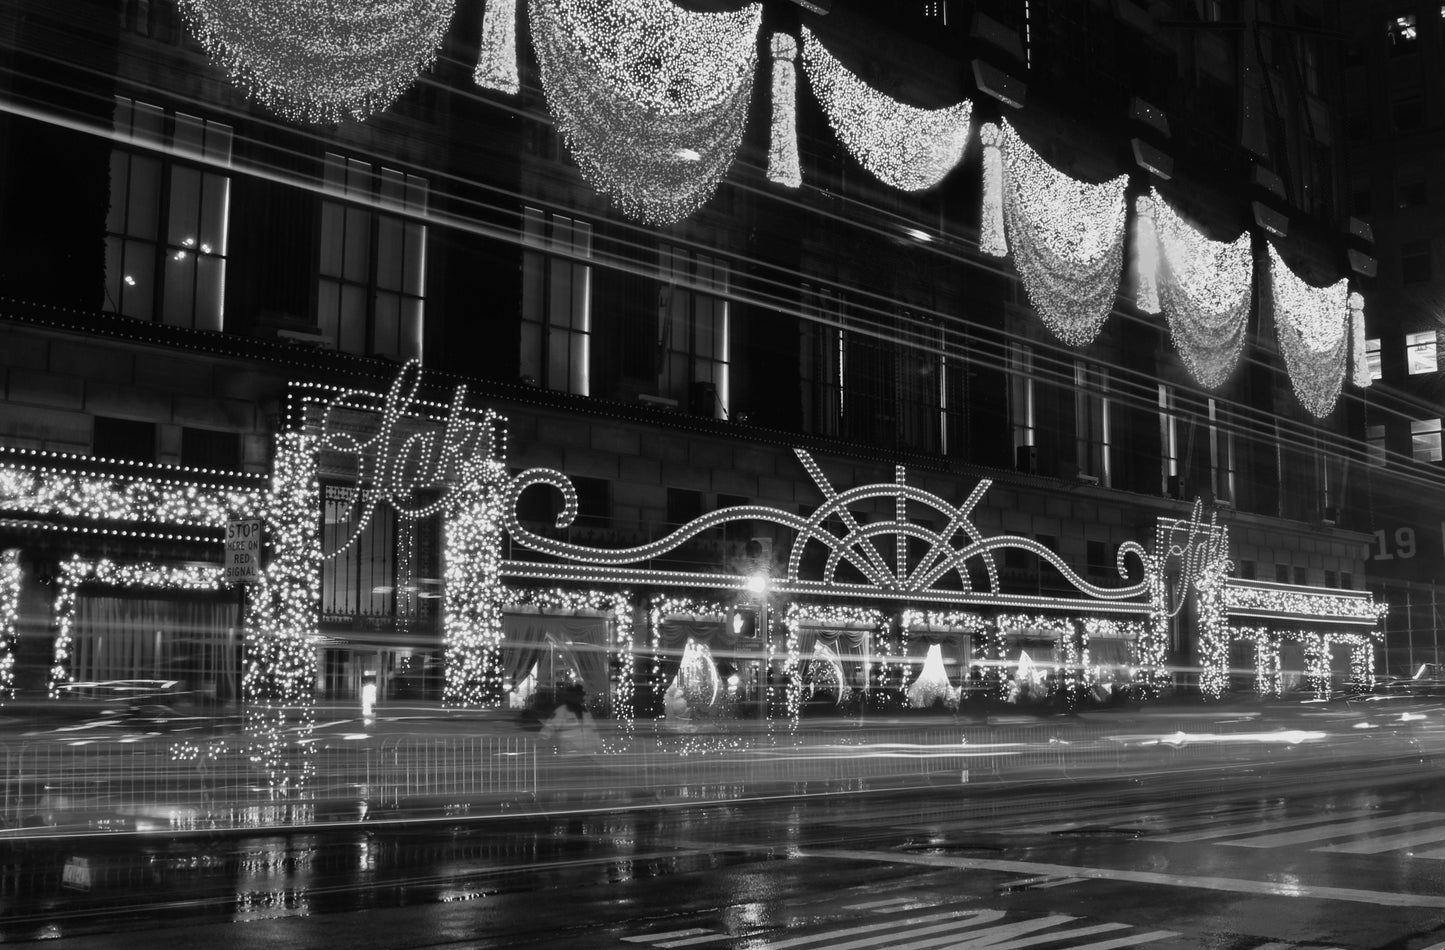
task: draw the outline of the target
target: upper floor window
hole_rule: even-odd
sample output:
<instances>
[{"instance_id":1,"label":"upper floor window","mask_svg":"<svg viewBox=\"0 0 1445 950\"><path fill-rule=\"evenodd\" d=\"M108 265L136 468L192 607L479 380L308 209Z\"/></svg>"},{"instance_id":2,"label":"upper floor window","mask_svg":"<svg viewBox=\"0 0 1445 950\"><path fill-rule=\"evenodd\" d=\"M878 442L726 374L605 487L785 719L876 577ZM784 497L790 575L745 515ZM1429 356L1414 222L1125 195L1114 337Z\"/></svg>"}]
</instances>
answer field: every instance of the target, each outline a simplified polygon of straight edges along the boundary
<instances>
[{"instance_id":1,"label":"upper floor window","mask_svg":"<svg viewBox=\"0 0 1445 950\"><path fill-rule=\"evenodd\" d=\"M325 159L324 180L327 197L322 201L319 276L317 303L318 325L324 337L343 352L404 360L421 357L425 287L426 224L422 223L428 205L428 185L424 178L328 152Z\"/></svg>"},{"instance_id":2,"label":"upper floor window","mask_svg":"<svg viewBox=\"0 0 1445 950\"><path fill-rule=\"evenodd\" d=\"M1440 417L1425 420L1411 421L1412 451L1413 458L1418 461L1442 461L1442 426Z\"/></svg>"},{"instance_id":3,"label":"upper floor window","mask_svg":"<svg viewBox=\"0 0 1445 950\"><path fill-rule=\"evenodd\" d=\"M845 340L842 328L842 308L838 297L827 289L814 290L804 286L805 306L813 318L799 321L799 377L802 421L805 431L828 436L839 436L842 422L845 357Z\"/></svg>"},{"instance_id":4,"label":"upper floor window","mask_svg":"<svg viewBox=\"0 0 1445 950\"><path fill-rule=\"evenodd\" d=\"M543 387L590 396L590 351L592 308L592 225L529 207L524 211L521 351L520 372Z\"/></svg>"},{"instance_id":5,"label":"upper floor window","mask_svg":"<svg viewBox=\"0 0 1445 950\"><path fill-rule=\"evenodd\" d=\"M1382 346L1380 338L1367 338L1365 342L1365 353L1368 372L1370 380L1378 380L1383 378L1382 359Z\"/></svg>"},{"instance_id":6,"label":"upper floor window","mask_svg":"<svg viewBox=\"0 0 1445 950\"><path fill-rule=\"evenodd\" d=\"M660 268L663 281L659 288L658 313L657 365L659 395L675 400L696 415L728 418L730 400L729 383L730 305L726 296L729 284L729 269L723 260L664 243L660 250Z\"/></svg>"},{"instance_id":7,"label":"upper floor window","mask_svg":"<svg viewBox=\"0 0 1445 950\"><path fill-rule=\"evenodd\" d=\"M1438 367L1438 338L1435 330L1407 334L1405 339L1408 373L1412 375L1436 372Z\"/></svg>"},{"instance_id":8,"label":"upper floor window","mask_svg":"<svg viewBox=\"0 0 1445 950\"><path fill-rule=\"evenodd\" d=\"M1415 50L1418 38L1417 18L1415 14L1407 14L1390 18L1386 22L1387 39L1392 53L1410 52Z\"/></svg>"},{"instance_id":9,"label":"upper floor window","mask_svg":"<svg viewBox=\"0 0 1445 950\"><path fill-rule=\"evenodd\" d=\"M106 310L137 319L216 331L222 329L228 217L232 129L225 124L183 113L168 113L156 106L117 95L114 122L116 141L110 160L110 202L106 226Z\"/></svg>"},{"instance_id":10,"label":"upper floor window","mask_svg":"<svg viewBox=\"0 0 1445 950\"><path fill-rule=\"evenodd\" d=\"M1403 283L1416 283L1430 280L1433 270L1431 256L1431 246L1428 240L1402 242L1400 255L1401 267L1401 278Z\"/></svg>"},{"instance_id":11,"label":"upper floor window","mask_svg":"<svg viewBox=\"0 0 1445 950\"><path fill-rule=\"evenodd\" d=\"M1164 494L1170 494L1180 475L1180 455L1179 418L1174 389L1167 384L1161 382L1158 386L1157 404L1160 422L1160 432L1162 452L1161 481Z\"/></svg>"},{"instance_id":12,"label":"upper floor window","mask_svg":"<svg viewBox=\"0 0 1445 950\"><path fill-rule=\"evenodd\" d=\"M1075 421L1076 463L1082 473L1099 479L1100 484L1107 487L1111 484L1112 470L1111 448L1112 438L1111 402L1109 395L1109 378L1107 368L1097 364L1079 361L1075 365Z\"/></svg>"},{"instance_id":13,"label":"upper floor window","mask_svg":"<svg viewBox=\"0 0 1445 950\"><path fill-rule=\"evenodd\" d=\"M1209 396L1207 402L1209 449L1210 454L1212 491L1217 500L1234 502L1236 495L1236 444L1234 432L1221 425L1221 413L1218 400Z\"/></svg>"},{"instance_id":14,"label":"upper floor window","mask_svg":"<svg viewBox=\"0 0 1445 950\"><path fill-rule=\"evenodd\" d=\"M1398 208L1403 209L1425 205L1428 200L1427 174L1423 161L1411 161L1400 165L1396 172L1396 202Z\"/></svg>"},{"instance_id":15,"label":"upper floor window","mask_svg":"<svg viewBox=\"0 0 1445 950\"><path fill-rule=\"evenodd\" d=\"M1014 440L1015 451L1036 445L1036 399L1033 351L1029 344L1020 342L1009 342L1009 411Z\"/></svg>"},{"instance_id":16,"label":"upper floor window","mask_svg":"<svg viewBox=\"0 0 1445 950\"><path fill-rule=\"evenodd\" d=\"M1367 455L1369 463L1376 466L1382 466L1386 464L1386 426L1382 424L1367 426L1366 432L1367 440Z\"/></svg>"}]
</instances>

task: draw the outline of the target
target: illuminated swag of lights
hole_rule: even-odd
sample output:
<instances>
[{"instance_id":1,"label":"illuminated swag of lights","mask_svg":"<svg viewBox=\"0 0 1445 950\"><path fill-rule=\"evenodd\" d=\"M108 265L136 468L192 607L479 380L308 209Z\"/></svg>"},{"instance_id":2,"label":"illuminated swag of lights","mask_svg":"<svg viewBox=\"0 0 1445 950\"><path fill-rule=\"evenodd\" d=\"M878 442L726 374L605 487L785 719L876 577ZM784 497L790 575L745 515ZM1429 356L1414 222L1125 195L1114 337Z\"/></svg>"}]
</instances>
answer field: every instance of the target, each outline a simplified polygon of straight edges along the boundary
<instances>
[{"instance_id":1,"label":"illuminated swag of lights","mask_svg":"<svg viewBox=\"0 0 1445 950\"><path fill-rule=\"evenodd\" d=\"M305 0L179 0L182 15L199 42L249 97L286 118L305 122L334 123L346 118L362 120L388 107L434 60L454 11L455 0L356 0L316 2Z\"/></svg>"},{"instance_id":2,"label":"illuminated swag of lights","mask_svg":"<svg viewBox=\"0 0 1445 950\"><path fill-rule=\"evenodd\" d=\"M888 185L906 191L922 191L937 185L962 159L969 137L972 103L966 100L954 105L936 109L923 109L903 103L869 85L842 65L806 27L802 27L803 61L812 89L839 140L862 166Z\"/></svg>"},{"instance_id":3,"label":"illuminated swag of lights","mask_svg":"<svg viewBox=\"0 0 1445 950\"><path fill-rule=\"evenodd\" d=\"M1332 412L1343 384L1347 344L1351 334L1352 319L1348 279L1344 278L1326 287L1311 287L1292 272L1271 243L1269 247L1271 284L1277 338L1294 391L1307 410L1317 417L1323 418Z\"/></svg>"},{"instance_id":4,"label":"illuminated swag of lights","mask_svg":"<svg viewBox=\"0 0 1445 950\"><path fill-rule=\"evenodd\" d=\"M735 157L746 122L756 67L762 6L755 3L730 13L697 13L684 10L667 0L530 0L529 19L544 94L558 126L584 177L602 192L611 196L628 216L663 226L685 219L709 199Z\"/></svg>"},{"instance_id":5,"label":"illuminated swag of lights","mask_svg":"<svg viewBox=\"0 0 1445 950\"><path fill-rule=\"evenodd\" d=\"M1150 196L1139 198L1136 219L1141 225L1138 249L1142 287L1152 279L1157 287L1157 309L1140 304L1141 309L1163 310L1174 345L1194 377L1206 388L1216 388L1228 378L1243 349L1251 300L1253 264L1250 233L1244 232L1231 241L1211 241L1176 212L1154 189Z\"/></svg>"},{"instance_id":6,"label":"illuminated swag of lights","mask_svg":"<svg viewBox=\"0 0 1445 950\"><path fill-rule=\"evenodd\" d=\"M1122 270L1127 216L1126 174L1097 184L1083 183L1052 167L1020 138L1006 121L999 130L986 128L983 137L987 151L999 149L998 156L985 155L985 167L982 249L999 257L1010 249L1032 305L1050 331L1069 346L1085 346L1094 340L1112 310Z\"/></svg>"}]
</instances>

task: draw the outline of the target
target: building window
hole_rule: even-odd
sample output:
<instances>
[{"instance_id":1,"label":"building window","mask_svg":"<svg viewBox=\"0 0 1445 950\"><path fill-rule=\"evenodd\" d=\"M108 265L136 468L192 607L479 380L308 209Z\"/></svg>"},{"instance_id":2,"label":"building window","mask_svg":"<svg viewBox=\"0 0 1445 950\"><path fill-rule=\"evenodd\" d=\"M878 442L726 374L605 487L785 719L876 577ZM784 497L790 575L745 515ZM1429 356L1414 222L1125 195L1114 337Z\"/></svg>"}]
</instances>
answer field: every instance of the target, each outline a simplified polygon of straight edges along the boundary
<instances>
[{"instance_id":1,"label":"building window","mask_svg":"<svg viewBox=\"0 0 1445 950\"><path fill-rule=\"evenodd\" d=\"M235 471L240 468L242 457L241 437L238 433L185 427L181 429L181 464L190 467Z\"/></svg>"},{"instance_id":2,"label":"building window","mask_svg":"<svg viewBox=\"0 0 1445 950\"><path fill-rule=\"evenodd\" d=\"M1366 177L1356 177L1351 184L1351 210L1354 215L1360 217L1369 217L1372 213L1372 194L1370 182ZM1362 127L1355 130L1355 134L1363 138L1367 131Z\"/></svg>"},{"instance_id":3,"label":"building window","mask_svg":"<svg viewBox=\"0 0 1445 950\"><path fill-rule=\"evenodd\" d=\"M1291 580L1290 565L1276 564L1276 582L1288 584Z\"/></svg>"},{"instance_id":4,"label":"building window","mask_svg":"<svg viewBox=\"0 0 1445 950\"><path fill-rule=\"evenodd\" d=\"M351 625L358 618L391 618L395 615L397 572L397 518L387 505L378 505L369 519L363 518L358 503L359 489L354 484L322 483L322 545L325 552L337 552L322 561L321 592L321 613L323 622Z\"/></svg>"},{"instance_id":5,"label":"building window","mask_svg":"<svg viewBox=\"0 0 1445 950\"><path fill-rule=\"evenodd\" d=\"M543 387L590 396L591 283L592 225L529 207L524 211L523 234L524 244L520 373Z\"/></svg>"},{"instance_id":6,"label":"building window","mask_svg":"<svg viewBox=\"0 0 1445 950\"><path fill-rule=\"evenodd\" d=\"M1407 334L1405 338L1408 374L1414 375L1437 372L1438 366L1438 336L1435 330Z\"/></svg>"},{"instance_id":7,"label":"building window","mask_svg":"<svg viewBox=\"0 0 1445 950\"><path fill-rule=\"evenodd\" d=\"M1403 209L1422 206L1428 203L1427 175L1423 162L1414 161L1401 164L1397 169L1396 186L1396 203L1398 208Z\"/></svg>"},{"instance_id":8,"label":"building window","mask_svg":"<svg viewBox=\"0 0 1445 950\"><path fill-rule=\"evenodd\" d=\"M1424 96L1418 91L1397 91L1391 98L1391 114L1395 130L1402 132L1414 131L1422 127L1424 120Z\"/></svg>"},{"instance_id":9,"label":"building window","mask_svg":"<svg viewBox=\"0 0 1445 950\"><path fill-rule=\"evenodd\" d=\"M1010 342L1009 347L1009 371L1010 417L1016 454L1023 458L1022 450L1036 446L1036 398L1032 347L1026 343Z\"/></svg>"},{"instance_id":10,"label":"building window","mask_svg":"<svg viewBox=\"0 0 1445 950\"><path fill-rule=\"evenodd\" d=\"M217 331L222 329L229 197L232 127L185 113L168 114L156 106L117 95L114 122L116 144L110 159L110 200L106 228L106 310L140 320Z\"/></svg>"},{"instance_id":11,"label":"building window","mask_svg":"<svg viewBox=\"0 0 1445 950\"><path fill-rule=\"evenodd\" d=\"M1430 280L1432 275L1431 247L1429 240L1403 242L1401 246L1401 278L1403 283L1416 283Z\"/></svg>"},{"instance_id":12,"label":"building window","mask_svg":"<svg viewBox=\"0 0 1445 950\"><path fill-rule=\"evenodd\" d=\"M1370 465L1381 466L1386 465L1386 425L1368 425L1366 430L1367 438L1367 457Z\"/></svg>"},{"instance_id":13,"label":"building window","mask_svg":"<svg viewBox=\"0 0 1445 950\"><path fill-rule=\"evenodd\" d=\"M1442 461L1441 418L1411 421L1412 451L1413 458L1418 461Z\"/></svg>"},{"instance_id":14,"label":"building window","mask_svg":"<svg viewBox=\"0 0 1445 950\"><path fill-rule=\"evenodd\" d=\"M1112 465L1111 452L1112 434L1111 403L1107 368L1100 365L1080 361L1075 363L1075 384L1076 388L1075 417L1076 462L1081 472L1099 479L1099 484L1105 487L1111 486Z\"/></svg>"},{"instance_id":15,"label":"building window","mask_svg":"<svg viewBox=\"0 0 1445 950\"><path fill-rule=\"evenodd\" d=\"M1367 338L1365 342L1365 353L1368 372L1370 380L1378 380L1383 378L1382 359L1382 346L1380 338Z\"/></svg>"},{"instance_id":16,"label":"building window","mask_svg":"<svg viewBox=\"0 0 1445 950\"><path fill-rule=\"evenodd\" d=\"M1398 54L1415 51L1417 45L1418 35L1417 18L1415 14L1408 14L1387 19L1386 24L1387 38L1392 54Z\"/></svg>"},{"instance_id":17,"label":"building window","mask_svg":"<svg viewBox=\"0 0 1445 950\"><path fill-rule=\"evenodd\" d=\"M400 360L421 359L425 281L426 214L429 188L424 178L327 152L323 177L327 195L321 205L321 236L317 318L323 337L342 352Z\"/></svg>"},{"instance_id":18,"label":"building window","mask_svg":"<svg viewBox=\"0 0 1445 950\"><path fill-rule=\"evenodd\" d=\"M696 415L727 418L729 414L729 382L730 306L727 297L730 273L722 260L664 243L659 252L662 281L659 287L657 358L659 395L672 398Z\"/></svg>"},{"instance_id":19,"label":"building window","mask_svg":"<svg viewBox=\"0 0 1445 950\"><path fill-rule=\"evenodd\" d=\"M814 289L804 286L805 309L813 317L799 322L799 373L802 420L805 431L827 436L838 436L841 431L845 359L842 308L838 297L826 289Z\"/></svg>"},{"instance_id":20,"label":"building window","mask_svg":"<svg viewBox=\"0 0 1445 950\"><path fill-rule=\"evenodd\" d=\"M1209 445L1211 468L1211 489L1216 500L1234 503L1236 495L1236 444L1234 432L1221 425L1221 414L1218 402L1214 397L1208 397L1207 404Z\"/></svg>"},{"instance_id":21,"label":"building window","mask_svg":"<svg viewBox=\"0 0 1445 950\"><path fill-rule=\"evenodd\" d=\"M1180 478L1180 455L1179 422L1174 391L1168 384L1160 383L1158 387L1158 405L1162 454L1161 489L1163 494L1172 496L1178 489Z\"/></svg>"},{"instance_id":22,"label":"building window","mask_svg":"<svg viewBox=\"0 0 1445 950\"><path fill-rule=\"evenodd\" d=\"M154 463L157 456L157 428L156 423L98 416L93 419L92 442L92 454L99 458Z\"/></svg>"},{"instance_id":23,"label":"building window","mask_svg":"<svg viewBox=\"0 0 1445 950\"><path fill-rule=\"evenodd\" d=\"M1293 573L1294 583L1300 586L1304 586L1308 584L1308 567L1296 565L1293 569Z\"/></svg>"}]
</instances>

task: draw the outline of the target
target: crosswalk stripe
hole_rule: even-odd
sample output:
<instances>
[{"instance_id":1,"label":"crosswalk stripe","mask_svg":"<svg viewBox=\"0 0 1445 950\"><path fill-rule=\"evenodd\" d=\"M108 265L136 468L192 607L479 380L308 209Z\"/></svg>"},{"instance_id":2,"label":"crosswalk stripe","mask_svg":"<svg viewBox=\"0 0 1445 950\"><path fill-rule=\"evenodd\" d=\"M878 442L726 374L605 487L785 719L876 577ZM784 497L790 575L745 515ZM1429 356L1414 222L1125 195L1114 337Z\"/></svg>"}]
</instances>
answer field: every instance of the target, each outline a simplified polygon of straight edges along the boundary
<instances>
[{"instance_id":1,"label":"crosswalk stripe","mask_svg":"<svg viewBox=\"0 0 1445 950\"><path fill-rule=\"evenodd\" d=\"M883 900L872 901L844 906L845 910L875 910L887 907L914 903L917 898L901 897L896 897Z\"/></svg>"},{"instance_id":2,"label":"crosswalk stripe","mask_svg":"<svg viewBox=\"0 0 1445 950\"><path fill-rule=\"evenodd\" d=\"M1292 819L1272 820L1263 820L1241 825L1225 826L1212 825L1196 831L1187 831L1152 837L1148 840L1162 842L1186 842L1206 840L1212 838L1248 834L1361 817L1379 813L1371 808L1352 811L1317 815Z\"/></svg>"},{"instance_id":3,"label":"crosswalk stripe","mask_svg":"<svg viewBox=\"0 0 1445 950\"><path fill-rule=\"evenodd\" d=\"M1082 882L1087 879L1075 877L1068 877L1060 879L1047 881L1038 885L1037 889L1051 888L1063 885Z\"/></svg>"},{"instance_id":4,"label":"crosswalk stripe","mask_svg":"<svg viewBox=\"0 0 1445 950\"><path fill-rule=\"evenodd\" d=\"M1268 942L1253 949L1256 950L1291 950L1295 945L1283 942Z\"/></svg>"},{"instance_id":5,"label":"crosswalk stripe","mask_svg":"<svg viewBox=\"0 0 1445 950\"><path fill-rule=\"evenodd\" d=\"M1090 943L1071 947L1070 950L1115 950L1122 947L1135 946L1140 944L1179 936L1178 932L1164 931L1150 931L1109 940ZM1002 950L1002 948L992 948L992 950Z\"/></svg>"},{"instance_id":6,"label":"crosswalk stripe","mask_svg":"<svg viewBox=\"0 0 1445 950\"><path fill-rule=\"evenodd\" d=\"M1303 830L1262 835L1244 840L1218 842L1222 846L1257 848L1268 848L1319 841L1325 839L1363 833L1406 824L1417 823L1423 819L1445 819L1445 814L1430 812L1422 812L1408 815L1391 815L1334 824Z\"/></svg>"},{"instance_id":7,"label":"crosswalk stripe","mask_svg":"<svg viewBox=\"0 0 1445 950\"><path fill-rule=\"evenodd\" d=\"M1320 847L1312 850L1324 852L1372 854L1418 845L1445 841L1445 827L1423 828L1409 832L1372 838L1361 841Z\"/></svg>"},{"instance_id":8,"label":"crosswalk stripe","mask_svg":"<svg viewBox=\"0 0 1445 950\"><path fill-rule=\"evenodd\" d=\"M723 941L733 939L734 935L727 933L709 933L699 936L655 943L654 946L668 950L672 948L692 946Z\"/></svg>"},{"instance_id":9,"label":"crosswalk stripe","mask_svg":"<svg viewBox=\"0 0 1445 950\"><path fill-rule=\"evenodd\" d=\"M1049 933L1039 934L1034 932L1053 928L1072 922L1077 918L1063 915L1054 915L1046 917L1000 925L968 933L963 941L952 945L950 950L1014 950L1043 943L1054 942L1073 936L1082 936L1128 928L1125 924L1110 923L1088 926L1065 932L1055 930ZM1020 939L1008 940L1009 936Z\"/></svg>"},{"instance_id":10,"label":"crosswalk stripe","mask_svg":"<svg viewBox=\"0 0 1445 950\"><path fill-rule=\"evenodd\" d=\"M926 936L944 931L950 931L945 937L907 945L911 947L920 947L947 944L957 939L957 931L1002 918L1003 911L970 910L953 912L906 920L898 920L858 926L816 934L806 935L763 944L764 950L779 950L816 943L827 943L829 950L852 950L904 937ZM900 931L898 928L950 917L949 923ZM840 944L831 943L836 938L868 934L872 936Z\"/></svg>"},{"instance_id":11,"label":"crosswalk stripe","mask_svg":"<svg viewBox=\"0 0 1445 950\"><path fill-rule=\"evenodd\" d=\"M643 935L628 936L621 939L627 942L638 943L651 943L655 941L710 933L713 932L702 928L689 928L689 929L667 932Z\"/></svg>"}]
</instances>

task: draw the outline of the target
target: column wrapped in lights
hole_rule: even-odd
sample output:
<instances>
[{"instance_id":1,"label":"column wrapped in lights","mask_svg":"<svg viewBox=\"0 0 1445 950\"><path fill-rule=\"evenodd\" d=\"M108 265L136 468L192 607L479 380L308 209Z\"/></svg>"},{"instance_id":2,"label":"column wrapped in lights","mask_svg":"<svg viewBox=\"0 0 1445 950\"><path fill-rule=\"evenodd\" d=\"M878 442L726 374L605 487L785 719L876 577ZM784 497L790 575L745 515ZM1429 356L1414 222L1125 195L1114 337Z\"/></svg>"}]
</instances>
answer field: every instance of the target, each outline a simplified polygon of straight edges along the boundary
<instances>
[{"instance_id":1,"label":"column wrapped in lights","mask_svg":"<svg viewBox=\"0 0 1445 950\"><path fill-rule=\"evenodd\" d=\"M1328 634L1312 632L1301 632L1296 636L1303 642L1305 663L1305 679L1307 687L1316 694L1316 698L1329 699L1332 693L1332 685L1330 671L1330 647L1331 639Z\"/></svg>"},{"instance_id":2,"label":"column wrapped in lights","mask_svg":"<svg viewBox=\"0 0 1445 950\"><path fill-rule=\"evenodd\" d=\"M1332 412L1342 387L1350 318L1348 279L1344 278L1326 287L1311 287L1293 273L1271 243L1269 247L1271 283L1277 338L1294 391L1304 407L1316 417L1323 418Z\"/></svg>"},{"instance_id":3,"label":"column wrapped in lights","mask_svg":"<svg viewBox=\"0 0 1445 950\"><path fill-rule=\"evenodd\" d=\"M249 97L285 118L306 122L333 123L349 118L361 121L386 108L425 70L431 68L453 13L455 0L348 0L344 2L311 2L307 0L178 0L184 19L199 42Z\"/></svg>"},{"instance_id":4,"label":"column wrapped in lights","mask_svg":"<svg viewBox=\"0 0 1445 950\"><path fill-rule=\"evenodd\" d=\"M1021 139L1011 125L1003 123L1002 210L1013 258L1032 305L1051 332L1070 346L1085 346L1094 340L1112 309L1122 271L1127 210L1125 174L1097 184L1081 183L1052 167Z\"/></svg>"},{"instance_id":5,"label":"column wrapped in lights","mask_svg":"<svg viewBox=\"0 0 1445 950\"><path fill-rule=\"evenodd\" d=\"M1136 305L1143 313L1156 314L1160 312L1158 289L1159 267L1159 240L1155 218L1155 199L1151 196L1140 196L1135 199L1134 232L1134 245L1136 260Z\"/></svg>"},{"instance_id":6,"label":"column wrapped in lights","mask_svg":"<svg viewBox=\"0 0 1445 950\"><path fill-rule=\"evenodd\" d=\"M1224 382L1237 363L1245 341L1248 315L1252 298L1253 258L1250 233L1244 232L1231 241L1211 241L1174 211L1155 189L1148 200L1155 238L1153 251L1158 265L1157 291L1161 308L1167 319L1173 343L1194 377L1206 388L1216 388ZM1141 232L1140 256L1142 261L1148 236Z\"/></svg>"},{"instance_id":7,"label":"column wrapped in lights","mask_svg":"<svg viewBox=\"0 0 1445 950\"><path fill-rule=\"evenodd\" d=\"M449 510L445 530L443 626L445 641L445 680L443 700L448 707L483 707L500 705L503 693L501 651L504 590L500 575L505 469L501 462L491 458L481 463L471 484L457 493L455 505Z\"/></svg>"},{"instance_id":8,"label":"column wrapped in lights","mask_svg":"<svg viewBox=\"0 0 1445 950\"><path fill-rule=\"evenodd\" d=\"M1353 382L1357 387L1368 388L1373 384L1366 349L1366 330L1364 316L1364 297L1357 292L1352 292L1348 298L1350 313L1352 336Z\"/></svg>"},{"instance_id":9,"label":"column wrapped in lights","mask_svg":"<svg viewBox=\"0 0 1445 950\"><path fill-rule=\"evenodd\" d=\"M277 435L272 489L268 498L266 518L270 556L246 602L246 665L242 682L245 705L245 728L252 745L251 760L266 771L273 796L290 797L303 793L314 770L312 734L314 719L315 655L320 602L320 567L318 445L315 437L292 431Z\"/></svg>"},{"instance_id":10,"label":"column wrapped in lights","mask_svg":"<svg viewBox=\"0 0 1445 950\"><path fill-rule=\"evenodd\" d=\"M983 186L980 232L980 252L995 257L1005 257L1008 252L1003 213L1003 178L1002 131L996 123L985 123L980 129L980 139L982 144Z\"/></svg>"},{"instance_id":11,"label":"column wrapped in lights","mask_svg":"<svg viewBox=\"0 0 1445 950\"><path fill-rule=\"evenodd\" d=\"M14 697L14 667L17 642L20 592L22 574L19 549L7 549L0 553L0 699Z\"/></svg>"},{"instance_id":12,"label":"column wrapped in lights","mask_svg":"<svg viewBox=\"0 0 1445 950\"><path fill-rule=\"evenodd\" d=\"M687 218L710 198L735 157L745 126L756 66L761 3L722 13L689 12L665 0L529 0L529 20L542 86L551 113L584 177L597 189L613 198L625 215L653 224L668 225Z\"/></svg>"},{"instance_id":13,"label":"column wrapped in lights","mask_svg":"<svg viewBox=\"0 0 1445 950\"><path fill-rule=\"evenodd\" d=\"M473 74L473 80L476 85L515 96L520 89L517 56L516 0L487 0L484 11L478 61Z\"/></svg>"},{"instance_id":14,"label":"column wrapped in lights","mask_svg":"<svg viewBox=\"0 0 1445 950\"><path fill-rule=\"evenodd\" d=\"M796 80L796 65L797 41L787 33L777 32L771 37L772 97L772 118L767 176L769 180L789 188L800 188L801 180L797 139Z\"/></svg>"},{"instance_id":15,"label":"column wrapped in lights","mask_svg":"<svg viewBox=\"0 0 1445 950\"><path fill-rule=\"evenodd\" d=\"M938 109L924 109L902 103L867 84L842 65L806 27L802 27L803 61L812 90L840 141L863 167L887 184L905 191L921 191L934 187L961 161L968 140L973 104L967 100Z\"/></svg>"}]
</instances>

